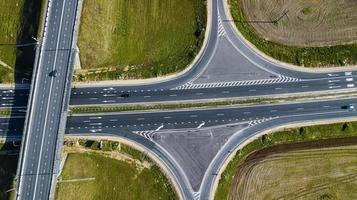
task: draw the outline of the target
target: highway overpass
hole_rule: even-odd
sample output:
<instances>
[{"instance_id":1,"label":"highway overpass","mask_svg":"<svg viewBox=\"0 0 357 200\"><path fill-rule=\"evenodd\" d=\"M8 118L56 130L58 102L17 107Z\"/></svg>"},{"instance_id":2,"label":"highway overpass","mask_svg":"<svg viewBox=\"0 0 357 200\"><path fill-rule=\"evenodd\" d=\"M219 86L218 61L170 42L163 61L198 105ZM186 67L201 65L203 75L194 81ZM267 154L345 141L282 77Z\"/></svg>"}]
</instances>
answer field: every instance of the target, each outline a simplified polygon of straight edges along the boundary
<instances>
[{"instance_id":1,"label":"highway overpass","mask_svg":"<svg viewBox=\"0 0 357 200\"><path fill-rule=\"evenodd\" d=\"M187 199L197 198L208 199L216 176L211 175L218 171L230 152L245 140L264 130L277 125L307 120L332 119L357 116L355 110L342 109L340 106L357 103L355 98L350 99L292 104L221 108L217 109L203 109L180 111L86 115L69 117L66 130L68 134L81 134L97 136L117 135L142 144L162 158L181 187L181 191ZM355 91L357 72L348 70L340 72L310 73L298 70L289 69L282 63L272 61L257 53L234 29L231 23L225 21L228 17L222 0L212 0L211 26L203 53L190 70L179 76L164 81L142 85L124 85L74 88L71 95L71 105L93 105L193 100L287 94L305 92L334 92L343 89ZM67 100L70 90L69 86L72 64L71 56L74 48L75 38L73 34L75 25L77 1L69 0L50 1L47 11L46 30L41 40L38 61L35 67L32 90L21 89L15 92L10 89L0 90L0 107L26 106L26 97L30 96L19 166L17 199L48 199L51 187L51 182L55 181L54 165L56 158L56 153L60 153L58 132L62 132L65 125ZM193 184L186 172L175 160L179 159L160 146L158 134L166 131L191 131L186 134L191 134L202 129L221 126L234 126L242 123L249 127L242 134L234 135L221 149L210 164L200 175L202 185ZM258 76L252 80L220 82L221 81L202 82L203 78L211 76L207 72L215 60L221 60L218 65L223 66L235 64L239 67L255 67L257 73L269 77ZM15 136L23 127L13 127L17 130L8 130L6 124L8 119L1 118L2 123L0 134L6 133ZM235 58L234 63L220 57L233 52ZM57 77L49 76L53 70L57 70ZM24 120L19 112L18 121ZM227 70L228 74L234 70Z\"/></svg>"},{"instance_id":2,"label":"highway overpass","mask_svg":"<svg viewBox=\"0 0 357 200\"><path fill-rule=\"evenodd\" d=\"M75 28L77 16L77 10L78 4L77 0L48 0L46 3L46 9L44 26L37 53L37 60L34 67L32 83L29 98L28 107L22 141L18 168L17 181L16 199L26 200L31 199L35 200L44 199L49 199L52 185L56 182L56 159L59 159L64 129L66 121L71 82L74 50L76 39L76 32Z\"/></svg>"}]
</instances>

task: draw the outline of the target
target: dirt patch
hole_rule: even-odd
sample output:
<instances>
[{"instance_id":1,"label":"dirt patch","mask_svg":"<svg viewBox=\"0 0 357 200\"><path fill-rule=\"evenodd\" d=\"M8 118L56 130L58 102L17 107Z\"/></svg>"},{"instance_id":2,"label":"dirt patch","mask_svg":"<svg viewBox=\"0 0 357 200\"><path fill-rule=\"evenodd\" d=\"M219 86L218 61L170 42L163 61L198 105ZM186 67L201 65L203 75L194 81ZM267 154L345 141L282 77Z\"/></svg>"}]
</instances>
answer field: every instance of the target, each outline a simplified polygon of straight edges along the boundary
<instances>
[{"instance_id":1,"label":"dirt patch","mask_svg":"<svg viewBox=\"0 0 357 200\"><path fill-rule=\"evenodd\" d=\"M243 10L249 24L250 23L259 35L266 39L287 45L309 47L326 46L350 43L357 41L357 5L355 0L270 0L241 0Z\"/></svg>"},{"instance_id":2,"label":"dirt patch","mask_svg":"<svg viewBox=\"0 0 357 200\"><path fill-rule=\"evenodd\" d=\"M286 144L274 146L254 153L247 157L244 163L239 166L234 177L233 183L229 193L229 199L334 199L338 198L343 199L357 199L357 157L355 156L357 152L357 137L345 138L312 142L306 142L291 144Z\"/></svg>"}]
</instances>

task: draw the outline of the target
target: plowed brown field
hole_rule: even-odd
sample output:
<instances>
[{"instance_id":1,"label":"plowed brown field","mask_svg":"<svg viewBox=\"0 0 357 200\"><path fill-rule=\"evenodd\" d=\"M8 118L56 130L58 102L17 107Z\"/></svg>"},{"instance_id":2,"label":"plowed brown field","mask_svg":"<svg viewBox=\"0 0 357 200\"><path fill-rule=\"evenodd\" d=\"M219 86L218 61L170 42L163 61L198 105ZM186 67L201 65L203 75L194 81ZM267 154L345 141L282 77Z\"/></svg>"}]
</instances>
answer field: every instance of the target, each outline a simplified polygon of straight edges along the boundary
<instances>
[{"instance_id":1,"label":"plowed brown field","mask_svg":"<svg viewBox=\"0 0 357 200\"><path fill-rule=\"evenodd\" d=\"M351 145L354 141L347 141L350 139L338 139L336 143L329 141L312 142L296 144L280 145L263 150L257 152L248 157L244 163L237 169L229 195L229 199L235 200L264 199L357 199L357 145ZM337 144L344 145L349 145L351 146L333 147Z\"/></svg>"},{"instance_id":2,"label":"plowed brown field","mask_svg":"<svg viewBox=\"0 0 357 200\"><path fill-rule=\"evenodd\" d=\"M242 6L247 20L254 28L259 35L265 39L293 46L302 46L307 47L336 45L357 42L357 0L241 0Z\"/></svg>"}]
</instances>

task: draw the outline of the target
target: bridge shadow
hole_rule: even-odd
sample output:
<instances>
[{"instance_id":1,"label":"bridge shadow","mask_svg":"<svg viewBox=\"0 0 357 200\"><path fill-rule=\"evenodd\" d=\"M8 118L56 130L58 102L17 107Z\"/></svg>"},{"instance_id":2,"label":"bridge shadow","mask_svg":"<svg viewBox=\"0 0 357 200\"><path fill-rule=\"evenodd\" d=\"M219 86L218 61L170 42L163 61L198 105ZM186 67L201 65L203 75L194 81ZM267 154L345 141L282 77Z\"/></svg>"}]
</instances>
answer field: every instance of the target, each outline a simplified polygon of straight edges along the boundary
<instances>
[{"instance_id":1,"label":"bridge shadow","mask_svg":"<svg viewBox=\"0 0 357 200\"><path fill-rule=\"evenodd\" d=\"M0 181L1 185L0 190L0 199L8 199L11 191L7 191L14 186L13 181L15 177L18 159L18 153L20 149L20 142L23 131L27 106L29 89L30 86L37 45L35 39L39 30L41 12L42 4L42 0L24 0L20 23L21 31L18 32L16 44L12 44L16 50L16 61L14 67L14 75L13 75L15 83L14 89L6 91L11 99L9 105L11 105L9 112L9 118L1 120L3 132L0 132L1 135L4 139L5 145L0 146L0 156L7 161L0 160L0 171L4 170L4 173L0 173ZM8 44L1 44L4 46L8 46Z\"/></svg>"},{"instance_id":2,"label":"bridge shadow","mask_svg":"<svg viewBox=\"0 0 357 200\"><path fill-rule=\"evenodd\" d=\"M15 137L21 137L23 131L24 125L24 117L26 113L26 108L28 100L29 87L30 87L33 68L35 58L36 48L37 46L33 38L36 38L39 30L39 25L41 12L41 8L42 0L24 0L20 23L21 31L18 33L15 47L16 49L16 60L14 68L14 75L15 86L13 90L8 91L11 97L11 102L10 115L6 135L10 143ZM34 45L18 45L21 44L32 44Z\"/></svg>"}]
</instances>

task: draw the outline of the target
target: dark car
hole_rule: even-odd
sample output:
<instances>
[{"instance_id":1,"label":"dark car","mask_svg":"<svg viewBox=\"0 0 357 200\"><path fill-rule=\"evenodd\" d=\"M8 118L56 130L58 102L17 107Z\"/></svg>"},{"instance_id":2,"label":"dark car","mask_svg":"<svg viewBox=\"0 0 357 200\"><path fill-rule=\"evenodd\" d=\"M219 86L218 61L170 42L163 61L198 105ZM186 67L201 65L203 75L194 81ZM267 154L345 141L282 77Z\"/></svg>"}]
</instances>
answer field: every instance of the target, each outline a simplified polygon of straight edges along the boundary
<instances>
[{"instance_id":1,"label":"dark car","mask_svg":"<svg viewBox=\"0 0 357 200\"><path fill-rule=\"evenodd\" d=\"M130 96L129 93L124 93L120 95L122 96L120 97L127 98Z\"/></svg>"},{"instance_id":2,"label":"dark car","mask_svg":"<svg viewBox=\"0 0 357 200\"><path fill-rule=\"evenodd\" d=\"M50 72L49 75L49 76L54 77L58 76L57 75L57 70L54 70Z\"/></svg>"},{"instance_id":3,"label":"dark car","mask_svg":"<svg viewBox=\"0 0 357 200\"><path fill-rule=\"evenodd\" d=\"M342 108L340 109L347 109L351 110L355 109L354 105L345 105L340 107Z\"/></svg>"}]
</instances>

